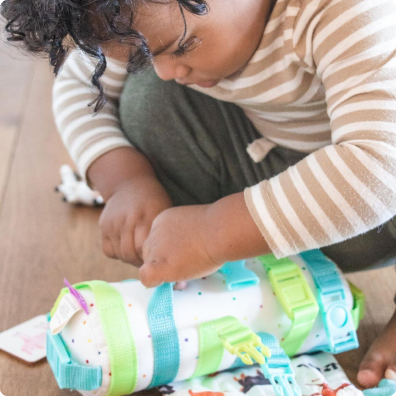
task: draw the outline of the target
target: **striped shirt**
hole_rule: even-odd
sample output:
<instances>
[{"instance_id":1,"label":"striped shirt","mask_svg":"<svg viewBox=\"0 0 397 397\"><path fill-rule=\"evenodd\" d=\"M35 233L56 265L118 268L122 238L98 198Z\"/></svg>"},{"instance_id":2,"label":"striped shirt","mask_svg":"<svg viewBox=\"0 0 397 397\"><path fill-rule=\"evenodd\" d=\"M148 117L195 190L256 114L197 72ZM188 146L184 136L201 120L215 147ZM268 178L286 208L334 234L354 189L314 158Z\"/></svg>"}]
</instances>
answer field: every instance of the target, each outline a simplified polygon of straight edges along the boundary
<instances>
[{"instance_id":1,"label":"striped shirt","mask_svg":"<svg viewBox=\"0 0 397 397\"><path fill-rule=\"evenodd\" d=\"M389 0L278 0L273 9L259 46L247 65L231 78L222 80L213 88L191 87L219 99L235 103L241 107L263 137L246 148L254 161L261 161L270 149L276 145L308 153L307 157L284 172L245 190L245 198L249 211L274 254L279 258L307 250L333 244L361 234L385 222L395 215L395 1ZM102 154L117 147L130 145L122 133L117 116L117 104L127 73L121 63L109 59L108 68L102 80L110 99L104 110L94 118L86 104L97 95L89 82L94 64L76 51L66 60L62 73L55 81L53 106L56 122L64 142L83 176L90 164Z\"/></svg>"}]
</instances>

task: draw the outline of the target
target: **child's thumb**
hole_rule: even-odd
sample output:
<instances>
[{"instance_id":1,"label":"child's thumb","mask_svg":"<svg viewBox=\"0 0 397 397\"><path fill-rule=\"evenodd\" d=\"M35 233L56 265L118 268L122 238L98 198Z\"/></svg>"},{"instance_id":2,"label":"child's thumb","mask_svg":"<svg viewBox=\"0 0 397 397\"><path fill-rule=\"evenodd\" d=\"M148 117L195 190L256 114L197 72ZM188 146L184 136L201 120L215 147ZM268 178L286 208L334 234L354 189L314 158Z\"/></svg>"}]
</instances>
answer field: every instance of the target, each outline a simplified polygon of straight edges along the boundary
<instances>
[{"instance_id":1,"label":"child's thumb","mask_svg":"<svg viewBox=\"0 0 397 397\"><path fill-rule=\"evenodd\" d=\"M139 278L141 282L145 287L150 288L158 286L162 284L163 282L159 273L160 273L154 264L146 263L145 263L140 267L139 272Z\"/></svg>"}]
</instances>

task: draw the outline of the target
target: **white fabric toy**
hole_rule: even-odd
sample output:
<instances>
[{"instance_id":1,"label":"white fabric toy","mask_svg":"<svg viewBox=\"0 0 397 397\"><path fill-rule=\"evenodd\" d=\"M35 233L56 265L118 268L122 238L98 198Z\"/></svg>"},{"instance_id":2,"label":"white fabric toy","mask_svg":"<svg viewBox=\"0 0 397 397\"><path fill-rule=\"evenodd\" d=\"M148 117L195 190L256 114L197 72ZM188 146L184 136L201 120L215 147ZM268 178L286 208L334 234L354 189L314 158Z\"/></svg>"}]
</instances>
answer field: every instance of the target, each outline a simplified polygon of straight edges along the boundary
<instances>
[{"instance_id":1,"label":"white fabric toy","mask_svg":"<svg viewBox=\"0 0 397 397\"><path fill-rule=\"evenodd\" d=\"M208 277L190 282L185 290L173 291L171 285L165 284L155 289L146 289L137 279L111 284L100 281L83 283L64 289L51 312L50 330L47 342L47 356L60 387L78 389L84 394L97 395L123 395L145 389L257 362L261 364L261 370L272 385L277 395L299 395L300 391L296 384L288 357L277 343L290 355L321 350L335 352L344 351L358 346L355 330L362 315L362 297L356 287L349 285L337 267L317 249L298 256L277 261L272 255L227 264L218 272Z\"/></svg>"}]
</instances>

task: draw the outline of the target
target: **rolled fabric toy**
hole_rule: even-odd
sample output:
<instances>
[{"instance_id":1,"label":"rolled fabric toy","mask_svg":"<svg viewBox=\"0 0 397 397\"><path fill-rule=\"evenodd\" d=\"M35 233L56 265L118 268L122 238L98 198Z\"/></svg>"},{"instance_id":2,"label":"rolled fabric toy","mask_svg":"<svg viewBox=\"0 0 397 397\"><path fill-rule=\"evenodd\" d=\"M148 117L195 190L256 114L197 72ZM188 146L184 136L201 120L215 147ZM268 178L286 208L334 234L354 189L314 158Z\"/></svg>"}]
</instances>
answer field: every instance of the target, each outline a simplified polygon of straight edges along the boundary
<instances>
[{"instance_id":1,"label":"rolled fabric toy","mask_svg":"<svg viewBox=\"0 0 397 397\"><path fill-rule=\"evenodd\" d=\"M364 309L364 297L359 289L346 281L338 268L317 249L294 257L278 260L272 255L228 263L218 272L202 279L190 281L184 291L173 291L170 283L148 290L138 280L128 280L117 283L94 281L77 284L63 289L50 314L50 327L47 338L47 357L60 388L78 389L84 395L124 395L145 389L257 362L261 365L265 376L272 382L277 395L300 395L287 356L317 351L341 352L358 347L356 331Z\"/></svg>"}]
</instances>

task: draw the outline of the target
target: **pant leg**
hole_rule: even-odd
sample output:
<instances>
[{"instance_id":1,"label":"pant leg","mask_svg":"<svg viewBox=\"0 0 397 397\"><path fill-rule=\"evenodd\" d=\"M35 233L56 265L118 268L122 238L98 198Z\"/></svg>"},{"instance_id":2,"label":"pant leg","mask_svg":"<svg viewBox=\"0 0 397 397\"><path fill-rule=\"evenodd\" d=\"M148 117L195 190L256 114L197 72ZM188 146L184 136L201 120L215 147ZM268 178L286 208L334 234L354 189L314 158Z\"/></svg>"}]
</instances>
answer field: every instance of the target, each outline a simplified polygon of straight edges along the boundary
<instances>
[{"instance_id":1,"label":"pant leg","mask_svg":"<svg viewBox=\"0 0 397 397\"><path fill-rule=\"evenodd\" d=\"M130 76L127 81L120 102L120 119L124 133L134 146L144 154L154 166L157 176L172 198L174 205L200 204L211 203L227 195L242 191L245 187L253 185L266 178L272 177L303 158L305 154L291 150L278 148L267 157L265 162L255 165L246 151L246 146L260 136L242 110L236 105L220 101L173 82L163 82L151 71L144 75Z\"/></svg>"},{"instance_id":2,"label":"pant leg","mask_svg":"<svg viewBox=\"0 0 397 397\"><path fill-rule=\"evenodd\" d=\"M205 204L213 202L227 195L242 191L247 187L278 174L305 157L303 153L279 147L272 149L263 161L257 164L253 162L246 151L246 146L260 136L242 110L236 105L220 101L173 82L163 82L151 71L143 75L130 76L127 81L120 102L120 119L124 133L134 146L144 154L154 166L157 176L169 194L175 205ZM349 240L321 249L345 271L353 271L395 263L395 218L384 226Z\"/></svg>"},{"instance_id":3,"label":"pant leg","mask_svg":"<svg viewBox=\"0 0 397 397\"><path fill-rule=\"evenodd\" d=\"M362 270L367 270L396 264L396 239L395 235L396 227L396 216L380 227L373 229L366 233L343 242L322 248L323 253L339 265L343 272L352 272Z\"/></svg>"}]
</instances>

